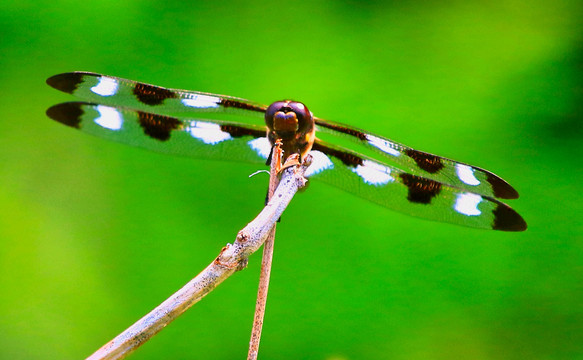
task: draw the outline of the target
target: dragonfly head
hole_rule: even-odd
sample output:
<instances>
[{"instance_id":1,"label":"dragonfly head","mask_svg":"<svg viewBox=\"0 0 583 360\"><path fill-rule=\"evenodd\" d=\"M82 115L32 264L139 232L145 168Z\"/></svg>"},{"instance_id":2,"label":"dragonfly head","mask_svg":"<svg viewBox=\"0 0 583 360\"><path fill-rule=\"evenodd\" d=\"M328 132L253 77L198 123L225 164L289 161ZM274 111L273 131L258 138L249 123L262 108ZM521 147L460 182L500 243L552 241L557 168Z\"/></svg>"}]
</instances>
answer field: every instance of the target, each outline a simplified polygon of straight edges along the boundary
<instances>
[{"instance_id":1,"label":"dragonfly head","mask_svg":"<svg viewBox=\"0 0 583 360\"><path fill-rule=\"evenodd\" d=\"M268 128L280 138L285 140L286 139L293 138L306 133L311 132L314 126L313 116L306 106L302 103L289 100L285 100L275 102L268 107L265 113L265 121Z\"/></svg>"}]
</instances>

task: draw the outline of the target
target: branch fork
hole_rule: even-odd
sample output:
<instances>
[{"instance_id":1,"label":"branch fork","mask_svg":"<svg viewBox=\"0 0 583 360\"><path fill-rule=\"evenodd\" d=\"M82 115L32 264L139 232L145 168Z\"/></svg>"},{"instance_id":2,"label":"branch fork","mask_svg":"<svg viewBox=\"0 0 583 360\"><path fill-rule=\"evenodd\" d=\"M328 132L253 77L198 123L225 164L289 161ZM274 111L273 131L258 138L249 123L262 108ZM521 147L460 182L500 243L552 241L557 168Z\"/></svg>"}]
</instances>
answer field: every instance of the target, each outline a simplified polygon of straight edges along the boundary
<instances>
[{"instance_id":1,"label":"branch fork","mask_svg":"<svg viewBox=\"0 0 583 360\"><path fill-rule=\"evenodd\" d=\"M302 176L312 161L308 155L300 165L290 166L283 170L281 179L273 196L258 216L239 232L233 244L227 244L216 258L199 274L161 304L87 358L87 360L123 359L152 337L219 285L223 281L235 272L243 269L247 265L248 257L259 249L273 229L275 224L297 191L305 185L307 180Z\"/></svg>"}]
</instances>

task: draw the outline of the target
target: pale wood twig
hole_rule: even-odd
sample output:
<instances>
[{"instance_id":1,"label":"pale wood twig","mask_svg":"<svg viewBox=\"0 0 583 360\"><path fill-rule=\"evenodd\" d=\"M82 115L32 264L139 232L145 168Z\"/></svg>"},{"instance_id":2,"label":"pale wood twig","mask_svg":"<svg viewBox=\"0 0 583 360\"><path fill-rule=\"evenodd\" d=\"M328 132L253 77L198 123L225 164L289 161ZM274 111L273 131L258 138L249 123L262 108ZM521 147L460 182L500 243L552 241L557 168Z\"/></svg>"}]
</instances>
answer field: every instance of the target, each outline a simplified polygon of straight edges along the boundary
<instances>
[{"instance_id":1,"label":"pale wood twig","mask_svg":"<svg viewBox=\"0 0 583 360\"><path fill-rule=\"evenodd\" d=\"M263 245L263 251L261 267L254 318L247 358L249 360L253 360L257 359L259 346L263 324L272 264L276 226L275 222ZM270 178L267 199L271 199L279 182L279 171L281 167L282 151L281 147L282 143L279 139L272 148L270 170Z\"/></svg>"},{"instance_id":2,"label":"pale wood twig","mask_svg":"<svg viewBox=\"0 0 583 360\"><path fill-rule=\"evenodd\" d=\"M304 187L306 179L302 176L309 164L308 158L299 166L285 169L278 187L274 195L258 216L239 232L234 243L226 245L215 260L193 279L153 310L87 358L88 360L122 359L135 350L210 292L223 281L235 272L242 269L246 266L248 257L259 248L299 188Z\"/></svg>"}]
</instances>

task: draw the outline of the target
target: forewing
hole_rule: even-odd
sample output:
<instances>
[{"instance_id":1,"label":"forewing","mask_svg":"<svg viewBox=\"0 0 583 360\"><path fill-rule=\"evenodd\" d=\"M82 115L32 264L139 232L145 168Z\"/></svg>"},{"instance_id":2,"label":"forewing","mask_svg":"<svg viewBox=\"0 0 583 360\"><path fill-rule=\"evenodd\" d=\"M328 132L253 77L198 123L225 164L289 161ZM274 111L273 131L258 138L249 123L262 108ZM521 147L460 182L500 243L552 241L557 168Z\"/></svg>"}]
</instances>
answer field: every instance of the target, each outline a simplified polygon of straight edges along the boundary
<instances>
[{"instance_id":1,"label":"forewing","mask_svg":"<svg viewBox=\"0 0 583 360\"><path fill-rule=\"evenodd\" d=\"M371 134L353 127L316 118L317 131L339 136L347 137L380 155L386 160L411 173L420 176L470 192L490 197L505 199L514 199L519 197L518 192L504 180L491 172L481 168L417 150L407 146L377 135Z\"/></svg>"},{"instance_id":2,"label":"forewing","mask_svg":"<svg viewBox=\"0 0 583 360\"><path fill-rule=\"evenodd\" d=\"M240 98L201 92L167 88L106 75L88 72L71 72L56 75L47 79L47 84L58 90L68 93L88 102L139 110L167 115L183 114L186 116L203 112L235 113L255 116L262 119L266 106Z\"/></svg>"}]
</instances>

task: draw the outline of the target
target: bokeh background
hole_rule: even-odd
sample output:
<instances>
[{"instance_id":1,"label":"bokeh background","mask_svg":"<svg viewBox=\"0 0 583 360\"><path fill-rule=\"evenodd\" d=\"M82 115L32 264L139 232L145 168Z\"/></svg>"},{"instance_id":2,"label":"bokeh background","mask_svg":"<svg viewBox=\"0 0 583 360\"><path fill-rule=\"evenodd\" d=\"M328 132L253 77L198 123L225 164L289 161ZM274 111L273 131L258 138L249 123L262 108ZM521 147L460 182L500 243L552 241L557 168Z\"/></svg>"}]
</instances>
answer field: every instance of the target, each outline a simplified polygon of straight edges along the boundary
<instances>
[{"instance_id":1,"label":"bokeh background","mask_svg":"<svg viewBox=\"0 0 583 360\"><path fill-rule=\"evenodd\" d=\"M44 85L47 76L82 69L168 86L240 96L264 103L285 98L301 99L318 116L358 126L421 149L491 169L514 185L522 196L512 204L530 224L526 233L488 232L407 217L316 182L294 199L278 228L275 258L260 358L275 359L583 359L583 231L581 186L583 146L583 3L579 1L306 1L293 3L222 1L217 2L2 0L0 12L0 359L82 359L148 312L204 268L262 207L267 177L246 177L258 168L252 165L165 156L87 136L49 120L43 112L51 105L73 99ZM132 355L131 359L232 359L245 357L254 309L260 254L254 255L247 269L238 273Z\"/></svg>"}]
</instances>

